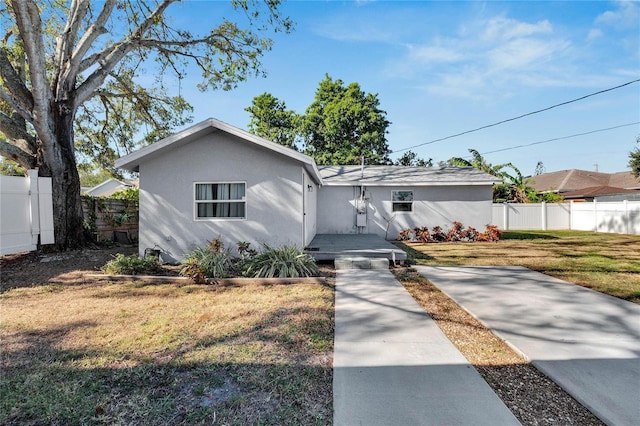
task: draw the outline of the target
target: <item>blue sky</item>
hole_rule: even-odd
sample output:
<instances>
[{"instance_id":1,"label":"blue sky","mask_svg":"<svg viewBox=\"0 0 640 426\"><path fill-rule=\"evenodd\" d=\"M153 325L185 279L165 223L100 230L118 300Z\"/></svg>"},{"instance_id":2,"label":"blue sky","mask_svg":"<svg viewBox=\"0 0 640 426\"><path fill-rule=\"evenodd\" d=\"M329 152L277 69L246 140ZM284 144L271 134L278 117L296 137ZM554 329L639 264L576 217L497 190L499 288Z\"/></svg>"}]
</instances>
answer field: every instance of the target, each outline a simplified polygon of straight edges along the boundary
<instances>
[{"instance_id":1,"label":"blue sky","mask_svg":"<svg viewBox=\"0 0 640 426\"><path fill-rule=\"evenodd\" d=\"M534 111L640 78L640 2L621 1L508 1L454 1L287 1L281 9L297 24L294 33L272 35L275 47L262 58L268 77L248 80L232 91L199 92L194 87L200 78L193 72L182 85L182 93L193 105L195 123L211 116L245 129L250 119L245 109L254 97L266 91L286 102L287 107L301 113L313 100L315 90L326 73L347 83L358 82L364 91L377 94L391 124L387 136L393 159L402 154L400 150ZM479 150L493 165L512 161L525 175L532 174L538 161L542 161L547 171L575 168L608 172L628 170L628 156L640 131L639 124L593 134L494 153L489 152L640 121L640 83L636 84L488 129L414 148L419 156L440 161L455 156L467 156L469 147ZM179 21L185 20L194 31L220 19L221 13L235 19L225 3L210 1L188 2L168 11Z\"/></svg>"}]
</instances>

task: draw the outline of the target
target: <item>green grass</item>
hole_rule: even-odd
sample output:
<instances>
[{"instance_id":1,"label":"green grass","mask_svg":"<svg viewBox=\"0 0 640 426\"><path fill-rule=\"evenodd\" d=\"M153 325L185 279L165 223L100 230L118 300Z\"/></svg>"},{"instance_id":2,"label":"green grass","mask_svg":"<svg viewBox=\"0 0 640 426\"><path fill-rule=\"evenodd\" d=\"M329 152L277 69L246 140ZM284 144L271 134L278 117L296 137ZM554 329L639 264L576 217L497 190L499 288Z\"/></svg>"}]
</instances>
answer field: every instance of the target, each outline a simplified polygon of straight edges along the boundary
<instances>
[{"instance_id":1,"label":"green grass","mask_svg":"<svg viewBox=\"0 0 640 426\"><path fill-rule=\"evenodd\" d=\"M1 295L0 340L2 347L0 394L0 424L181 424L185 423L220 424L331 424L332 407L333 293L329 286L317 284L284 285L202 286L124 284L69 286L52 293L43 287L11 290Z\"/></svg>"},{"instance_id":2,"label":"green grass","mask_svg":"<svg viewBox=\"0 0 640 426\"><path fill-rule=\"evenodd\" d=\"M609 234L575 231L505 231L499 243L439 243L421 244L417 243L397 244L407 251L417 264L434 265L511 265L522 266L620 298L640 304L640 236Z\"/></svg>"}]
</instances>

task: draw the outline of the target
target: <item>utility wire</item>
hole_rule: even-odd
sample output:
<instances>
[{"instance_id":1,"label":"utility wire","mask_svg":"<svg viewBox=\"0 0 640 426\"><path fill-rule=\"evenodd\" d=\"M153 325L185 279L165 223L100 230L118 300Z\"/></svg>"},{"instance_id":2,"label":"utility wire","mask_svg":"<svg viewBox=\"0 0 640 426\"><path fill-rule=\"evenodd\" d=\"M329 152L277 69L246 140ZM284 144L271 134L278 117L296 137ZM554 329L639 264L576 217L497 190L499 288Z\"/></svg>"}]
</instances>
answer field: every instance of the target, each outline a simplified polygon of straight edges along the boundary
<instances>
[{"instance_id":1,"label":"utility wire","mask_svg":"<svg viewBox=\"0 0 640 426\"><path fill-rule=\"evenodd\" d=\"M623 124L612 127L594 130L586 132L555 138L515 146L479 153L482 155L490 154L500 152L532 146L546 143L561 140L582 136L597 133L616 129L640 124L640 121L631 123ZM467 158L472 158L468 156Z\"/></svg>"},{"instance_id":2,"label":"utility wire","mask_svg":"<svg viewBox=\"0 0 640 426\"><path fill-rule=\"evenodd\" d=\"M640 79L636 79L620 85L585 95L581 97L550 106L542 109L527 113L518 116L480 127L459 133L412 146L393 151L394 153L406 151L415 148L427 145L446 140L492 127L529 116L550 110L554 108L562 106L582 100L594 96L621 88L635 83L640 82Z\"/></svg>"}]
</instances>

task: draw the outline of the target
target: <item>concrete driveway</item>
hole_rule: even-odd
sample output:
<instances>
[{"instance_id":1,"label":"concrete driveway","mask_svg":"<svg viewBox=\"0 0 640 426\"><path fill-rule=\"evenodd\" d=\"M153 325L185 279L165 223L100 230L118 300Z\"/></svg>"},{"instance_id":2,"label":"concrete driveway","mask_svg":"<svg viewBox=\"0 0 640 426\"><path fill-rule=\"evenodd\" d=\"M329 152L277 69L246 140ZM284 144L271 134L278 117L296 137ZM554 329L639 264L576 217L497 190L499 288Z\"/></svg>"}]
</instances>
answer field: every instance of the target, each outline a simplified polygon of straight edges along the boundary
<instances>
[{"instance_id":1,"label":"concrete driveway","mask_svg":"<svg viewBox=\"0 0 640 426\"><path fill-rule=\"evenodd\" d=\"M361 425L373 426L446 425L500 426L519 425L518 421L473 367L446 337L434 322L389 271L386 264L384 270L338 270L336 282L334 366L333 386L334 398L334 426Z\"/></svg>"},{"instance_id":2,"label":"concrete driveway","mask_svg":"<svg viewBox=\"0 0 640 426\"><path fill-rule=\"evenodd\" d=\"M538 368L606 423L612 425L639 425L640 419L640 306L520 267L448 267L416 266L417 270L430 281L531 361Z\"/></svg>"}]
</instances>

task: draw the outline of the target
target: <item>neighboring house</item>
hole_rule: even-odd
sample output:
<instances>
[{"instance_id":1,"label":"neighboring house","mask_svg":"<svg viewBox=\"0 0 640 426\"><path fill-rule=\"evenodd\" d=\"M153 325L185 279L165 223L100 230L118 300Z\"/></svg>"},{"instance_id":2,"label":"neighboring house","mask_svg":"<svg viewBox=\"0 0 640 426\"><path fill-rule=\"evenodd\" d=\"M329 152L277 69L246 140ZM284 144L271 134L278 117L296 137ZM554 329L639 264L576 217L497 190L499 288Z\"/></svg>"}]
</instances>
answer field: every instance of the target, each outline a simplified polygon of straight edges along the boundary
<instances>
[{"instance_id":1,"label":"neighboring house","mask_svg":"<svg viewBox=\"0 0 640 426\"><path fill-rule=\"evenodd\" d=\"M416 168L397 166L331 166L319 168L311 157L254 135L214 119L209 119L117 160L114 166L140 173L140 202L139 249L142 254L146 248L158 247L178 259L209 240L220 238L227 247L234 248L238 241L247 241L256 246L263 242L276 246L284 244L306 247L318 233L374 233L393 240L401 228L439 225L448 229L455 220L482 230L491 221L492 185L496 182L495 177L470 168Z\"/></svg>"},{"instance_id":2,"label":"neighboring house","mask_svg":"<svg viewBox=\"0 0 640 426\"><path fill-rule=\"evenodd\" d=\"M121 181L116 179L110 178L99 184L94 187L86 189L83 192L87 195L94 197L108 197L127 188L137 187L138 184L137 181Z\"/></svg>"},{"instance_id":3,"label":"neighboring house","mask_svg":"<svg viewBox=\"0 0 640 426\"><path fill-rule=\"evenodd\" d=\"M595 200L602 200L603 198L607 200L625 200L623 199L631 200L640 199L640 190L619 188L620 187L604 186L598 186L594 187L584 188L579 190L569 191L562 194L565 200L584 201L591 202Z\"/></svg>"},{"instance_id":4,"label":"neighboring house","mask_svg":"<svg viewBox=\"0 0 640 426\"><path fill-rule=\"evenodd\" d=\"M561 194L566 197L567 192L571 198L572 197L583 195L578 192L588 189L592 191L597 189L597 196L600 197L612 195L617 195L627 192L624 190L640 190L640 179L633 176L631 172L605 173L573 169L560 171L541 174L532 177L533 187L538 193L549 192L556 192Z\"/></svg>"}]
</instances>

